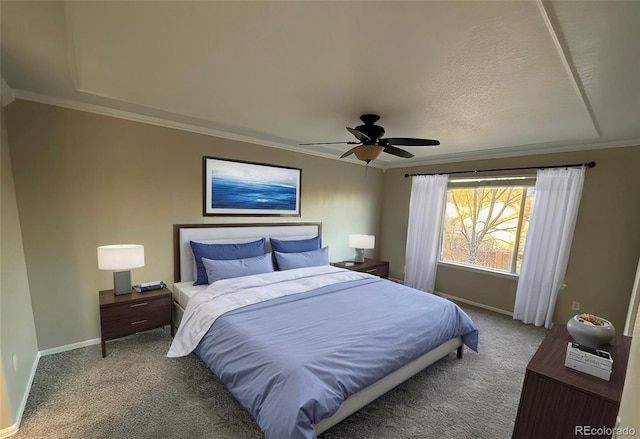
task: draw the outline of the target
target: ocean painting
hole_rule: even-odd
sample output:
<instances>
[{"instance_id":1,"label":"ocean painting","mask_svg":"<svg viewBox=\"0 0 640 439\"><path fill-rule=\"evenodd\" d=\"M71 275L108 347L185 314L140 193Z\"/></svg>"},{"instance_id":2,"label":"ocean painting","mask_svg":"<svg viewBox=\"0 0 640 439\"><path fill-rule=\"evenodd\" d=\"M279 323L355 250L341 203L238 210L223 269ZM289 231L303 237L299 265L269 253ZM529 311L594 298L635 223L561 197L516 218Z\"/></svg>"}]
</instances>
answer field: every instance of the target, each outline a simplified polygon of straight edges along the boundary
<instances>
[{"instance_id":1,"label":"ocean painting","mask_svg":"<svg viewBox=\"0 0 640 439\"><path fill-rule=\"evenodd\" d=\"M205 198L205 215L251 214L256 215L300 215L300 169L234 161L204 157Z\"/></svg>"}]
</instances>

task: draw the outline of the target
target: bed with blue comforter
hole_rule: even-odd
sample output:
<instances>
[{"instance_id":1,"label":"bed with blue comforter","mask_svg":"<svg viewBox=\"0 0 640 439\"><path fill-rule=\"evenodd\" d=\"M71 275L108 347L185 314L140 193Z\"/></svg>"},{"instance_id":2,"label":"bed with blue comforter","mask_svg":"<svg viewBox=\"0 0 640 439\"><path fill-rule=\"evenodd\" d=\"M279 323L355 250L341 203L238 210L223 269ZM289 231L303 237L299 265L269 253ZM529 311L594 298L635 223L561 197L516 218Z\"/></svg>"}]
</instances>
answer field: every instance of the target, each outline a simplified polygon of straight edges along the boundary
<instances>
[{"instance_id":1,"label":"bed with blue comforter","mask_svg":"<svg viewBox=\"0 0 640 439\"><path fill-rule=\"evenodd\" d=\"M168 355L174 357L196 353L225 384L236 398L253 416L268 439L310 439L316 437L313 425L334 414L345 399L458 335L469 348L477 350L478 330L470 318L455 304L442 298L364 273L324 265L216 281L190 301Z\"/></svg>"}]
</instances>

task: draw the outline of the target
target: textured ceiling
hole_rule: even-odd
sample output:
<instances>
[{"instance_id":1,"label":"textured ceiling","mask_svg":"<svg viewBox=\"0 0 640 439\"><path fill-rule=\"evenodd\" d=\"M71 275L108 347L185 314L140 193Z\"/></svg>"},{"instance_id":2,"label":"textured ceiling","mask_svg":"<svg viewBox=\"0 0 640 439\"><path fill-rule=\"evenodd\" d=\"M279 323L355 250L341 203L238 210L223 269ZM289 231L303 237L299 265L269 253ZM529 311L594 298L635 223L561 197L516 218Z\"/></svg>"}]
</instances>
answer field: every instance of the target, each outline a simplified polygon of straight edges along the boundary
<instances>
[{"instance_id":1,"label":"textured ceiling","mask_svg":"<svg viewBox=\"0 0 640 439\"><path fill-rule=\"evenodd\" d=\"M535 1L361 2L127 2L1 2L1 73L16 97L89 110L334 158L350 147L346 145L298 147L298 143L355 140L344 128L358 126L361 113L379 113L388 137L415 137L440 139L440 147L405 147L417 156L408 160L383 153L374 165L392 167L466 159L640 144L640 2L539 2Z\"/></svg>"}]
</instances>

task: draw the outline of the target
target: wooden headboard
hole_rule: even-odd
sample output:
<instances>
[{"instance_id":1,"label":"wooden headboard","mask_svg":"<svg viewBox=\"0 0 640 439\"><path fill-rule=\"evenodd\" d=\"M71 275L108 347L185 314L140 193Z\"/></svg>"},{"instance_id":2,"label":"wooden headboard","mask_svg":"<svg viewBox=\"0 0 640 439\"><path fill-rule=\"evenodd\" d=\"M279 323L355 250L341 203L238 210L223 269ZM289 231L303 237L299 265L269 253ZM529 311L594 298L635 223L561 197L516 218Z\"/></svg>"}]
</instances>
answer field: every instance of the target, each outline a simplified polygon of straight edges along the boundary
<instances>
[{"instance_id":1,"label":"wooden headboard","mask_svg":"<svg viewBox=\"0 0 640 439\"><path fill-rule=\"evenodd\" d=\"M194 280L194 260L190 245L190 241L209 243L240 243L253 241L262 238L267 238L266 251L270 253L271 249L269 238L285 239L301 239L310 238L318 235L322 237L321 228L323 223L317 222L282 222L278 223L201 224L177 224L173 225L174 247L174 282L189 281Z\"/></svg>"}]
</instances>

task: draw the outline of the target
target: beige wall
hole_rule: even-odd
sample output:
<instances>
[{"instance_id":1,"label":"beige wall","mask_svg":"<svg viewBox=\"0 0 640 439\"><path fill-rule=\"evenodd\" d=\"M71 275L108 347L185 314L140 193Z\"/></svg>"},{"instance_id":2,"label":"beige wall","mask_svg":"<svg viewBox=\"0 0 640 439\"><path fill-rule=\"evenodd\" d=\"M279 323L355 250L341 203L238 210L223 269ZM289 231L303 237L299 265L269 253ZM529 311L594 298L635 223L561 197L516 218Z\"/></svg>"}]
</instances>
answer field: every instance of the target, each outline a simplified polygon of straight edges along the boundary
<instances>
[{"instance_id":1,"label":"beige wall","mask_svg":"<svg viewBox=\"0 0 640 439\"><path fill-rule=\"evenodd\" d=\"M5 116L3 109L0 123L1 127L1 191L0 222L0 353L2 361L0 368L0 432L9 429L17 423L23 403L26 399L30 384L31 375L38 352L32 307L20 226L6 130Z\"/></svg>"},{"instance_id":2,"label":"beige wall","mask_svg":"<svg viewBox=\"0 0 640 439\"><path fill-rule=\"evenodd\" d=\"M384 175L382 227L384 231L380 241L380 257L390 261L391 276L402 280L405 260L406 232L411 185L411 179L403 177L405 173L411 173L535 166L596 161L596 168L587 170L566 278L566 288L560 293L554 315L554 322L564 323L576 312L571 310L572 301L581 301L581 310L605 317L612 321L620 333L623 329L637 262L640 255L640 179L637 174L640 161L640 147L632 147L465 162L389 170ZM470 271L448 266L439 266L435 290L455 296L511 312L514 304L517 280L477 271Z\"/></svg>"},{"instance_id":3,"label":"beige wall","mask_svg":"<svg viewBox=\"0 0 640 439\"><path fill-rule=\"evenodd\" d=\"M112 273L97 270L96 247L103 244L136 243L145 245L145 267L131 271L133 283L154 279L173 280L172 227L173 223L229 222L319 221L323 222L323 245L329 245L331 260L342 260L353 256L347 245L348 233L378 233L381 207L382 175L380 170L363 166L172 129L30 102L17 100L6 108L15 184L39 346L41 350L100 337L98 301L97 291L112 288ZM239 218L202 216L202 159L204 155L302 168L302 217L251 217Z\"/></svg>"}]
</instances>

